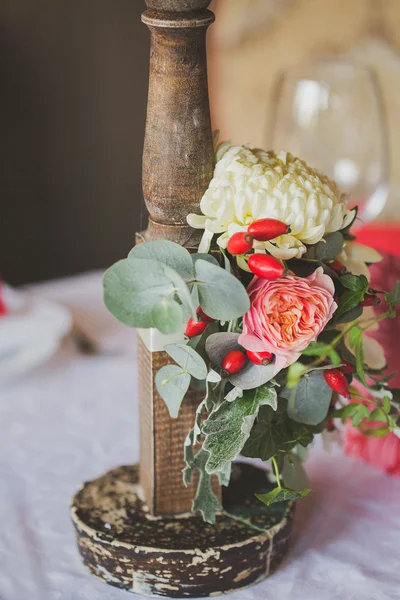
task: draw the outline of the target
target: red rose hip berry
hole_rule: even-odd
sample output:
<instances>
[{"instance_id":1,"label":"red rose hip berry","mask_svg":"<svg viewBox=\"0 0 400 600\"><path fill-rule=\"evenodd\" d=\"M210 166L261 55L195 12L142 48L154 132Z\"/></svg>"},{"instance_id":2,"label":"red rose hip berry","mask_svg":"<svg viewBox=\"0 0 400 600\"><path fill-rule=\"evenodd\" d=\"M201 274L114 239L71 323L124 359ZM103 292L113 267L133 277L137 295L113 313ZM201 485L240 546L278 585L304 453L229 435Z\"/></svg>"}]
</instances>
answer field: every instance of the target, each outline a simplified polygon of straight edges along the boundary
<instances>
[{"instance_id":1,"label":"red rose hip berry","mask_svg":"<svg viewBox=\"0 0 400 600\"><path fill-rule=\"evenodd\" d=\"M187 337L192 338L202 334L205 330L207 327L209 323L204 321L196 321L192 318L189 318L188 322L186 327L185 334Z\"/></svg>"},{"instance_id":2,"label":"red rose hip berry","mask_svg":"<svg viewBox=\"0 0 400 600\"><path fill-rule=\"evenodd\" d=\"M237 232L231 236L228 242L227 249L230 254L235 255L239 255L244 254L248 252L252 249L253 245L253 237L250 233L246 232Z\"/></svg>"},{"instance_id":3,"label":"red rose hip berry","mask_svg":"<svg viewBox=\"0 0 400 600\"><path fill-rule=\"evenodd\" d=\"M202 309L199 305L197 309L196 308L196 313L200 319L202 321L208 323L214 322L215 320L207 315Z\"/></svg>"},{"instance_id":4,"label":"red rose hip berry","mask_svg":"<svg viewBox=\"0 0 400 600\"><path fill-rule=\"evenodd\" d=\"M273 358L273 354L269 352L254 352L247 350L246 351L246 352L248 359L252 362L257 365L267 366L268 365L272 362Z\"/></svg>"},{"instance_id":5,"label":"red rose hip berry","mask_svg":"<svg viewBox=\"0 0 400 600\"><path fill-rule=\"evenodd\" d=\"M379 297L373 294L365 294L364 299L361 303L362 308L363 307L374 307L379 305L380 301Z\"/></svg>"},{"instance_id":6,"label":"red rose hip berry","mask_svg":"<svg viewBox=\"0 0 400 600\"><path fill-rule=\"evenodd\" d=\"M347 361L342 360L341 362L343 363L340 368L341 371L346 374L351 374L355 373L356 369L356 367L352 364Z\"/></svg>"},{"instance_id":7,"label":"red rose hip berry","mask_svg":"<svg viewBox=\"0 0 400 600\"><path fill-rule=\"evenodd\" d=\"M348 382L343 372L339 369L330 369L328 370L324 370L324 378L328 386L333 390L339 394L345 397L349 397Z\"/></svg>"},{"instance_id":8,"label":"red rose hip berry","mask_svg":"<svg viewBox=\"0 0 400 600\"><path fill-rule=\"evenodd\" d=\"M339 261L337 260L335 260L329 263L329 267L339 275L343 275L347 273L348 272L346 267Z\"/></svg>"},{"instance_id":9,"label":"red rose hip berry","mask_svg":"<svg viewBox=\"0 0 400 600\"><path fill-rule=\"evenodd\" d=\"M226 376L235 374L242 370L246 364L247 360L246 354L240 350L232 350L226 354L222 361L221 366L223 371L223 375Z\"/></svg>"},{"instance_id":10,"label":"red rose hip berry","mask_svg":"<svg viewBox=\"0 0 400 600\"><path fill-rule=\"evenodd\" d=\"M275 219L267 218L263 218L265 219L260 219L252 223L248 228L248 232L258 241L268 241L277 237L284 234L288 233L289 227L283 222Z\"/></svg>"},{"instance_id":11,"label":"red rose hip berry","mask_svg":"<svg viewBox=\"0 0 400 600\"><path fill-rule=\"evenodd\" d=\"M271 280L277 279L283 276L285 268L282 262L275 258L269 255L265 254L256 253L251 255L248 260L248 266L251 272L260 278Z\"/></svg>"}]
</instances>

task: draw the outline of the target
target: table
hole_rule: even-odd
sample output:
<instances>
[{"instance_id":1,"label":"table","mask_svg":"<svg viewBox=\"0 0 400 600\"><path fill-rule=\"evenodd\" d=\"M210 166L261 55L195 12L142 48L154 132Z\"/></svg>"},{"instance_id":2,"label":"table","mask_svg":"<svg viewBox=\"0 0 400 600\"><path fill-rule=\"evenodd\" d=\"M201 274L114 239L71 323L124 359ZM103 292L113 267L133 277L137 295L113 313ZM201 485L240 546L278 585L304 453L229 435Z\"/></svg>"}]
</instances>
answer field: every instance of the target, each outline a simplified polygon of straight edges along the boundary
<instances>
[{"instance_id":1,"label":"table","mask_svg":"<svg viewBox=\"0 0 400 600\"><path fill-rule=\"evenodd\" d=\"M139 446L136 349L135 332L119 324L102 306L100 273L85 275L30 287L26 293L61 300L71 308L77 325L99 343L103 354L93 357L80 355L72 339L66 340L59 352L46 364L21 378L0 388L0 600L127 600L135 597L100 582L88 574L80 561L68 512L70 498L82 481L94 478L114 466L138 461ZM258 585L231 595L232 600L365 600L400 599L400 480L391 478L353 459L343 456L340 448L328 455L318 444L313 450L307 465L313 494L298 503L292 550L282 567L272 578ZM29 582L46 588L47 592L26 592Z\"/></svg>"}]
</instances>

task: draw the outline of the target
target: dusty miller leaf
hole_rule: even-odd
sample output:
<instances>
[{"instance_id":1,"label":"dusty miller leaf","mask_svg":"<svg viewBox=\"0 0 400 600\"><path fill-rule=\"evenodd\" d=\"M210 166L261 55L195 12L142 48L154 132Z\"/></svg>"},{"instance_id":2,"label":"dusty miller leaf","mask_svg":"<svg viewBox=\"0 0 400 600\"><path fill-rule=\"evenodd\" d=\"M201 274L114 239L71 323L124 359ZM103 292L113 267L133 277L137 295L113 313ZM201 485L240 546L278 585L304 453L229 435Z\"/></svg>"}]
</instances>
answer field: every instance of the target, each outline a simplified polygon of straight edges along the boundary
<instances>
[{"instance_id":1,"label":"dusty miller leaf","mask_svg":"<svg viewBox=\"0 0 400 600\"><path fill-rule=\"evenodd\" d=\"M214 473L220 471L240 453L251 431L260 406L265 405L273 405L276 401L276 390L272 388L267 388L261 392L251 393L244 393L242 398L238 398L232 402L224 401L218 409L213 411L203 424L202 431L205 436L203 448L209 452L209 456L206 467L207 473Z\"/></svg>"},{"instance_id":2,"label":"dusty miller leaf","mask_svg":"<svg viewBox=\"0 0 400 600\"><path fill-rule=\"evenodd\" d=\"M169 344L164 347L164 349L175 362L192 376L199 380L204 380L207 376L207 367L203 359L196 351L186 344Z\"/></svg>"}]
</instances>

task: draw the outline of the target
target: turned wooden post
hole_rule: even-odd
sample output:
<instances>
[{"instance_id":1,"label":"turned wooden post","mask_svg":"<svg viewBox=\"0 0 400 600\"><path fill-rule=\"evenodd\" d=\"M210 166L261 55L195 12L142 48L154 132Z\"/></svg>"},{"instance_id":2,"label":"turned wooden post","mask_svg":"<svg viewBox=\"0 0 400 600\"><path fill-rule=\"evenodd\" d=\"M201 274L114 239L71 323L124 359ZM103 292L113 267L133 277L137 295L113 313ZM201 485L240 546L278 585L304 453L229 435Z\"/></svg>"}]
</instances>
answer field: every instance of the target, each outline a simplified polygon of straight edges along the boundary
<instances>
[{"instance_id":1,"label":"turned wooden post","mask_svg":"<svg viewBox=\"0 0 400 600\"><path fill-rule=\"evenodd\" d=\"M146 231L137 235L137 242L145 240L166 239L176 242L190 249L195 249L199 240L199 233L187 226L186 217L189 212L199 212L199 202L212 177L213 169L213 147L208 94L206 52L206 30L214 19L213 13L207 10L210 0L147 0L148 9L141 18L149 28L151 35L150 68L147 115L143 159L143 188L144 198L149 214L149 225ZM186 489L182 483L183 455L183 441L193 424L195 411L203 395L189 390L177 419L171 419L164 403L155 388L154 377L159 368L171 362L165 352L151 350L139 339L139 354L140 433L141 437L140 464L140 479L150 511L153 515L174 514L190 511L195 490L193 485Z\"/></svg>"}]
</instances>

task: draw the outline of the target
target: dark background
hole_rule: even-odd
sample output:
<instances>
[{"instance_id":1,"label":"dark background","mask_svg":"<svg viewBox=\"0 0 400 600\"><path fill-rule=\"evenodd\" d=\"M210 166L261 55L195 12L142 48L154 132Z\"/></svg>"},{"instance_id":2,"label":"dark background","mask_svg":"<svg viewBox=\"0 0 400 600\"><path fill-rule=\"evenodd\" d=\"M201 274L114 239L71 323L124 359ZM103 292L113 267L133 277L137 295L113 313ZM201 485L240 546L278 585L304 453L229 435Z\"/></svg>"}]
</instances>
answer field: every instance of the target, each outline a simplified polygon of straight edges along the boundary
<instances>
[{"instance_id":1,"label":"dark background","mask_svg":"<svg viewBox=\"0 0 400 600\"><path fill-rule=\"evenodd\" d=\"M145 225L146 219L142 206L141 179L141 158L144 130L148 76L149 34L139 17L146 5L140 0L0 0L0 173L0 275L8 282L15 285L105 267L125 255L134 244L134 232Z\"/></svg>"}]
</instances>

